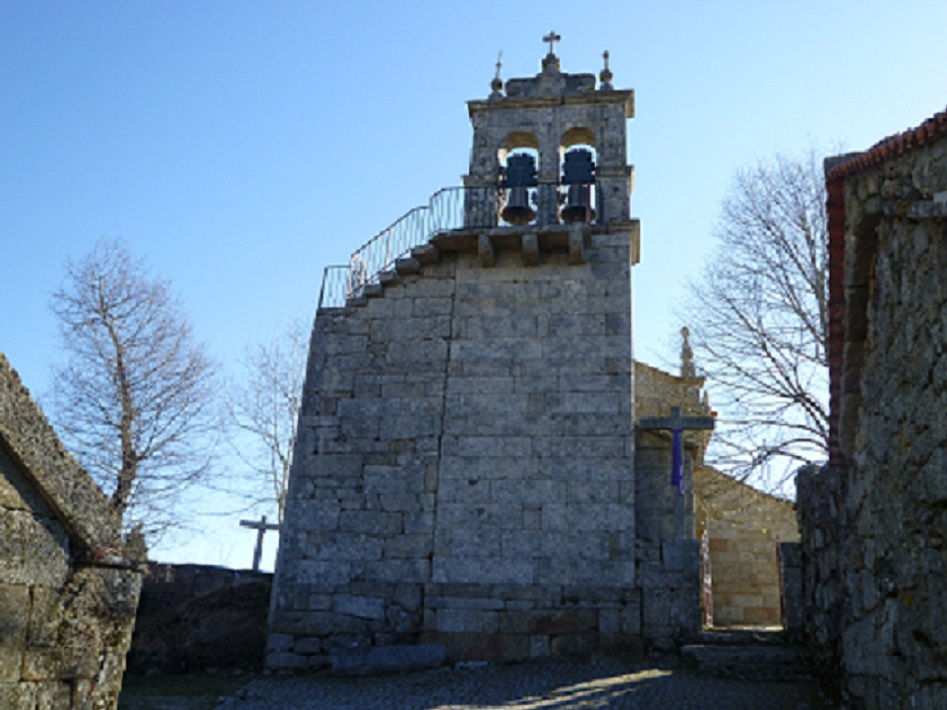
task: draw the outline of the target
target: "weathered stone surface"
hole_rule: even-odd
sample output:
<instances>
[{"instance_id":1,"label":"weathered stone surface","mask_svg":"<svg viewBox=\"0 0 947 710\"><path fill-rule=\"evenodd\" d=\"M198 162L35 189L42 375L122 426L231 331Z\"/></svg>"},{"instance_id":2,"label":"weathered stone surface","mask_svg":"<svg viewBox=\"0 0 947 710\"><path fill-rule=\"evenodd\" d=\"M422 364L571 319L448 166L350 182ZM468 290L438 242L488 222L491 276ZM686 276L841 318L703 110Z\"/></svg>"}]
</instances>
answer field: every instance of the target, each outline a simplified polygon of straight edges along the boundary
<instances>
[{"instance_id":1,"label":"weathered stone surface","mask_svg":"<svg viewBox=\"0 0 947 710\"><path fill-rule=\"evenodd\" d=\"M0 704L5 707L110 708L116 705L136 611L142 574L143 544L124 544L119 523L101 492L66 451L4 357L0 353Z\"/></svg>"},{"instance_id":2,"label":"weathered stone surface","mask_svg":"<svg viewBox=\"0 0 947 710\"><path fill-rule=\"evenodd\" d=\"M638 262L638 224L629 218L630 170L625 157L626 122L634 106L631 92L597 91L558 73L548 79L577 92L565 102L559 93L504 98L469 104L475 131L463 213L468 228L444 232L396 263L397 278L385 278L379 295L354 308L319 312L315 325L287 505L270 631L279 641L271 650L272 664L284 667L354 643L378 647L427 639L446 645L448 658L522 659L550 653L587 654L615 643L624 634L652 634L664 644L689 633L700 613L697 554L670 543L663 555L660 544L680 532L668 481L670 442L656 435L648 455L637 457L635 427L637 377L632 357L631 266ZM483 220L497 218L499 154L539 145L536 224L494 227ZM563 224L559 215L560 151L587 141L596 145L595 224ZM674 404L704 415L699 379L667 376ZM702 449L703 439L688 437L688 472ZM654 544L654 559L638 558L637 548ZM641 624L644 604L651 604L647 623ZM677 517L693 520L692 506Z\"/></svg>"},{"instance_id":3,"label":"weathered stone surface","mask_svg":"<svg viewBox=\"0 0 947 710\"><path fill-rule=\"evenodd\" d=\"M944 215L933 197L947 189L947 139L942 122L932 121L932 131L893 137L829 171L827 181L833 218L830 226L832 315L830 353L833 400L830 424L837 437L829 466L806 468L797 475L806 623L825 685L837 699L853 707L896 707L937 708L947 706L943 650L947 637L943 617L947 571L943 485L947 448L943 412L947 406L944 343L947 302L944 275L947 268ZM906 148L889 152L888 141Z\"/></svg>"},{"instance_id":4,"label":"weathered stone surface","mask_svg":"<svg viewBox=\"0 0 947 710\"><path fill-rule=\"evenodd\" d=\"M261 669L265 652L279 652L292 650L293 637L285 634L273 634L267 639L265 628L272 575L264 573L199 565L177 565L151 564L144 580L134 635L127 659L129 670L138 674L212 671Z\"/></svg>"}]
</instances>

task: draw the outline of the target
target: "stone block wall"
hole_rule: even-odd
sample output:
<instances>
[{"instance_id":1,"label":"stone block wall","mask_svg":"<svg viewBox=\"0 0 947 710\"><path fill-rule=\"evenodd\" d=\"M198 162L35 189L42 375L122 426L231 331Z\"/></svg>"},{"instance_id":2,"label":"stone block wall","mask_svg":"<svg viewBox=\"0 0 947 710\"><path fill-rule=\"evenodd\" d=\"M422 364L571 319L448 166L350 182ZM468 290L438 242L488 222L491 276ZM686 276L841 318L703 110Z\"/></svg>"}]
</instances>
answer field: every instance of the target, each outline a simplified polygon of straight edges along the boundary
<instances>
[{"instance_id":1,"label":"stone block wall","mask_svg":"<svg viewBox=\"0 0 947 710\"><path fill-rule=\"evenodd\" d=\"M778 550L780 543L799 542L799 529L793 504L752 488L709 467L700 466L695 474L695 504L698 509L698 537L707 532L711 569L714 626L778 626L782 624L782 598Z\"/></svg>"},{"instance_id":2,"label":"stone block wall","mask_svg":"<svg viewBox=\"0 0 947 710\"><path fill-rule=\"evenodd\" d=\"M270 622L269 666L310 667L322 665L334 644L382 645L420 641L444 643L451 658L520 658L598 648L640 631L640 599L635 587L635 495L633 463L629 234L601 232L585 234L584 263L575 263L565 251L544 247L540 265L526 266L518 249L498 249L489 267L468 251L445 250L418 275L403 275L362 307L320 312L316 322Z\"/></svg>"},{"instance_id":3,"label":"stone block wall","mask_svg":"<svg viewBox=\"0 0 947 710\"><path fill-rule=\"evenodd\" d=\"M273 574L202 565L179 565L150 563L143 581L135 628L127 658L128 672L140 674L244 670L262 669L266 639L266 618Z\"/></svg>"},{"instance_id":4,"label":"stone block wall","mask_svg":"<svg viewBox=\"0 0 947 710\"><path fill-rule=\"evenodd\" d=\"M779 566L782 597L781 622L784 629L790 639L797 642L802 639L805 627L805 616L803 590L802 546L800 542L784 542L779 544Z\"/></svg>"},{"instance_id":5,"label":"stone block wall","mask_svg":"<svg viewBox=\"0 0 947 710\"><path fill-rule=\"evenodd\" d=\"M886 140L864 153L829 166L830 229L844 234L843 328L840 332L844 357L833 363L833 379L840 389L840 405L834 413L840 450L833 468L800 476L800 520L807 537L803 542L806 597L812 611L809 621L811 638L828 660L829 670L839 669L837 687L840 698L853 707L947 707L947 671L943 651L947 644L943 614L947 606L947 513L947 431L942 414L947 406L947 362L944 345L947 331L947 111L911 131Z\"/></svg>"},{"instance_id":6,"label":"stone block wall","mask_svg":"<svg viewBox=\"0 0 947 710\"><path fill-rule=\"evenodd\" d=\"M0 354L0 708L78 708L99 710L116 706L139 595L143 546L122 544L119 525L97 488L62 446L6 359Z\"/></svg>"}]
</instances>

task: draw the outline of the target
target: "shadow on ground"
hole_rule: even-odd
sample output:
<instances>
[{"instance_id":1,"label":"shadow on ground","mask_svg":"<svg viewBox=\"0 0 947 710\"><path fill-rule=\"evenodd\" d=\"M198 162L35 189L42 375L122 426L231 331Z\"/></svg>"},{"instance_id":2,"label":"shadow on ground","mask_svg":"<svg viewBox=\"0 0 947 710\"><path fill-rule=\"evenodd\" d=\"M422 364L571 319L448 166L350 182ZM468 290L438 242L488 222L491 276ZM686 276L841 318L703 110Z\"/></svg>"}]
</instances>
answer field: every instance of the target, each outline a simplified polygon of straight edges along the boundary
<instances>
[{"instance_id":1,"label":"shadow on ground","mask_svg":"<svg viewBox=\"0 0 947 710\"><path fill-rule=\"evenodd\" d=\"M127 678L119 710L302 710L573 710L592 708L672 708L679 710L828 710L812 681L786 682L725 679L699 675L672 664L665 666L625 663L609 660L584 663L547 660L514 664L465 665L420 672L366 677L341 677L328 674L290 676L208 676L192 675Z\"/></svg>"},{"instance_id":2,"label":"shadow on ground","mask_svg":"<svg viewBox=\"0 0 947 710\"><path fill-rule=\"evenodd\" d=\"M216 707L225 698L230 697L254 678L248 674L219 675L213 674L191 674L150 676L126 674L124 680L118 706L119 710L209 710Z\"/></svg>"}]
</instances>

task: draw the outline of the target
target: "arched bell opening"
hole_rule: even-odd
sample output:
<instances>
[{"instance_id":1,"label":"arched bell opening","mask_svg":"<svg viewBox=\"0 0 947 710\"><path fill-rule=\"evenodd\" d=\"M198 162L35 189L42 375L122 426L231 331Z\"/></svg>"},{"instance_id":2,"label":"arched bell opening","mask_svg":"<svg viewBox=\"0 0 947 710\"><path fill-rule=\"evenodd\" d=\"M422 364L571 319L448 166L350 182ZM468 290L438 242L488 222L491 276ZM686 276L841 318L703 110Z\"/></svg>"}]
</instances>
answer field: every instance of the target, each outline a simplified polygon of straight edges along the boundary
<instances>
[{"instance_id":1,"label":"arched bell opening","mask_svg":"<svg viewBox=\"0 0 947 710\"><path fill-rule=\"evenodd\" d=\"M534 134L526 132L513 132L507 136L498 150L500 200L498 209L500 219L507 224L518 226L533 223L536 219L537 194L539 165L539 142Z\"/></svg>"},{"instance_id":2,"label":"arched bell opening","mask_svg":"<svg viewBox=\"0 0 947 710\"><path fill-rule=\"evenodd\" d=\"M567 223L585 222L590 223L595 219L595 171L597 164L597 152L595 146L595 137L592 131L583 127L575 127L565 132L560 142L561 167L560 176L561 191L559 199L562 206L559 213L561 221Z\"/></svg>"}]
</instances>

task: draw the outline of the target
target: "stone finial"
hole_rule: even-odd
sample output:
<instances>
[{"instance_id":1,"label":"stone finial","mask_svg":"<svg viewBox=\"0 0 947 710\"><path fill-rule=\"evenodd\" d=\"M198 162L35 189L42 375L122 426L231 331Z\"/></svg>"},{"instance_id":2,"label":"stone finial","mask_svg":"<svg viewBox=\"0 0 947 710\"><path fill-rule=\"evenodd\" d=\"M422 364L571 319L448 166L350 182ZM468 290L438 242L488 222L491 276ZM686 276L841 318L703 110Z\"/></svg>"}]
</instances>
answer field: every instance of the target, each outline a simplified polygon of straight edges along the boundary
<instances>
[{"instance_id":1,"label":"stone finial","mask_svg":"<svg viewBox=\"0 0 947 710\"><path fill-rule=\"evenodd\" d=\"M560 66L560 62L555 53L555 43L561 40L561 36L554 31L552 31L543 37L543 42L548 42L550 46L548 54L542 61L543 72L558 73Z\"/></svg>"},{"instance_id":2,"label":"stone finial","mask_svg":"<svg viewBox=\"0 0 947 710\"><path fill-rule=\"evenodd\" d=\"M502 58L502 51L499 51L497 60L495 76L491 83L492 92L489 98L492 99L502 98L503 82L501 78Z\"/></svg>"},{"instance_id":3,"label":"stone finial","mask_svg":"<svg viewBox=\"0 0 947 710\"><path fill-rule=\"evenodd\" d=\"M613 78L613 74L609 67L609 62L610 54L608 50L605 50L603 54L604 66L603 70L600 72L599 77L601 83L600 88L602 90L613 90L612 80Z\"/></svg>"},{"instance_id":4,"label":"stone finial","mask_svg":"<svg viewBox=\"0 0 947 710\"><path fill-rule=\"evenodd\" d=\"M680 332L682 337L681 360L681 377L696 377L696 368L693 361L694 356L693 351L690 345L689 340L690 331L687 327L683 327Z\"/></svg>"}]
</instances>

